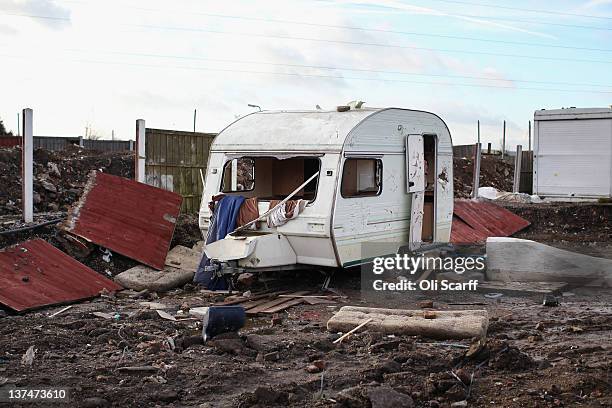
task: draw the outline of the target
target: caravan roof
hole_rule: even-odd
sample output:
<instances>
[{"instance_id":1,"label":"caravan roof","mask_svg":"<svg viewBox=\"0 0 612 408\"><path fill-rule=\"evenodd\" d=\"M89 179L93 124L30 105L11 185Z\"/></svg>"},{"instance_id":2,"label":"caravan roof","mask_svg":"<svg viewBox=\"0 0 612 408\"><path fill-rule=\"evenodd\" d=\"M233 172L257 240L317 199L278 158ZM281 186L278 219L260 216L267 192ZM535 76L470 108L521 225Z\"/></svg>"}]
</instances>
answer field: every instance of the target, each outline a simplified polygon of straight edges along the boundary
<instances>
[{"instance_id":1,"label":"caravan roof","mask_svg":"<svg viewBox=\"0 0 612 408\"><path fill-rule=\"evenodd\" d=\"M307 151L312 150L341 151L342 147L349 132L365 118L381 109L357 109L344 112L318 110L314 111L265 111L252 113L237 120L221 131L212 144L211 151L260 151L264 145L266 150L291 151Z\"/></svg>"}]
</instances>

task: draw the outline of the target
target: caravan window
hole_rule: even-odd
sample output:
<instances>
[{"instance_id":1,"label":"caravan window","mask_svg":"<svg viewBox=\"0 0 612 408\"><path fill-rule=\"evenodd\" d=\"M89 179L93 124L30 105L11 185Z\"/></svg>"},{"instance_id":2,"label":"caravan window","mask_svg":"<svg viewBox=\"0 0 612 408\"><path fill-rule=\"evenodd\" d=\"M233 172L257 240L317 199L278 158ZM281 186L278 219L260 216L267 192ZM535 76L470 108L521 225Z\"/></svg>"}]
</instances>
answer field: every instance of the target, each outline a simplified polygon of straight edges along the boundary
<instances>
[{"instance_id":1,"label":"caravan window","mask_svg":"<svg viewBox=\"0 0 612 408\"><path fill-rule=\"evenodd\" d=\"M342 177L341 194L343 198L370 196L374 196L379 195L382 190L382 161L379 159L350 158L345 160Z\"/></svg>"},{"instance_id":2,"label":"caravan window","mask_svg":"<svg viewBox=\"0 0 612 408\"><path fill-rule=\"evenodd\" d=\"M293 157L289 158L261 157L243 157L226 162L223 169L223 175L221 183L221 193L238 193L246 198L257 197L261 200L281 200L291 193L313 175L321 169L321 163L319 157ZM294 199L303 199L311 201L315 200L319 176L315 178L293 196Z\"/></svg>"},{"instance_id":3,"label":"caravan window","mask_svg":"<svg viewBox=\"0 0 612 408\"><path fill-rule=\"evenodd\" d=\"M235 159L229 161L224 165L221 191L225 193L229 192L244 191L249 191L253 190L255 177L254 176L254 159L244 157L243 158Z\"/></svg>"}]
</instances>

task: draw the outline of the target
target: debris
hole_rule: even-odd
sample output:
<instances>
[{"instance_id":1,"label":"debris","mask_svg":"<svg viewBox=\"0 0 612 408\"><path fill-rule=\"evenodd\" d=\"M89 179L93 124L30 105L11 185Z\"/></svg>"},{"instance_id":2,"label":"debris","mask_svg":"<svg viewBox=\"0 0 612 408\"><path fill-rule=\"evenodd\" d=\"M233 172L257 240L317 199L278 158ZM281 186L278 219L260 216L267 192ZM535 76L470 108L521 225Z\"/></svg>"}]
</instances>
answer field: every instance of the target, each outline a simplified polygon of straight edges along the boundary
<instances>
[{"instance_id":1,"label":"debris","mask_svg":"<svg viewBox=\"0 0 612 408\"><path fill-rule=\"evenodd\" d=\"M332 343L336 344L341 342L346 338L358 330L366 325L374 319L372 318L368 318L368 319L364 321L349 331L347 332L339 338ZM328 323L328 328L329 326L329 321Z\"/></svg>"},{"instance_id":2,"label":"debris","mask_svg":"<svg viewBox=\"0 0 612 408\"><path fill-rule=\"evenodd\" d=\"M490 237L504 237L509 236L525 228L531 224L528 221L506 209L490 202L458 199L454 203L452 227L451 230L451 242L460 244L485 242Z\"/></svg>"},{"instance_id":3,"label":"debris","mask_svg":"<svg viewBox=\"0 0 612 408\"><path fill-rule=\"evenodd\" d=\"M271 362L277 361L280 359L280 355L278 351L274 351L263 355L263 360L266 361L273 361Z\"/></svg>"},{"instance_id":4,"label":"debris","mask_svg":"<svg viewBox=\"0 0 612 408\"><path fill-rule=\"evenodd\" d=\"M463 408L468 406L468 404L466 400L464 400L460 401L451 403L450 407L453 408Z\"/></svg>"},{"instance_id":5,"label":"debris","mask_svg":"<svg viewBox=\"0 0 612 408\"><path fill-rule=\"evenodd\" d=\"M574 283L586 286L595 286L612 287L612 260L585 255L552 247L538 242L522 239L502 237L488 238L486 243L487 261L486 279L493 281L514 282L565 282Z\"/></svg>"},{"instance_id":6,"label":"debris","mask_svg":"<svg viewBox=\"0 0 612 408\"><path fill-rule=\"evenodd\" d=\"M152 292L165 292L175 288L180 287L192 281L194 272L166 266L163 270L159 271L143 265L138 265L115 276L115 281L125 287L137 291L148 290Z\"/></svg>"},{"instance_id":7,"label":"debris","mask_svg":"<svg viewBox=\"0 0 612 408\"><path fill-rule=\"evenodd\" d=\"M52 314L47 317L52 318L68 310L74 306L70 305L69 305Z\"/></svg>"},{"instance_id":8,"label":"debris","mask_svg":"<svg viewBox=\"0 0 612 408\"><path fill-rule=\"evenodd\" d=\"M131 180L98 172L91 172L89 179L79 200L70 210L66 221L62 224L62 228L68 232L156 269L163 269L183 197L178 194Z\"/></svg>"},{"instance_id":9,"label":"debris","mask_svg":"<svg viewBox=\"0 0 612 408\"><path fill-rule=\"evenodd\" d=\"M432 300L423 300L425 301L421 301L417 304L419 308L433 308L434 306L434 304Z\"/></svg>"},{"instance_id":10,"label":"debris","mask_svg":"<svg viewBox=\"0 0 612 408\"><path fill-rule=\"evenodd\" d=\"M274 315L271 319L271 326L277 326L282 324L283 323L283 319L282 317L278 315Z\"/></svg>"},{"instance_id":11,"label":"debris","mask_svg":"<svg viewBox=\"0 0 612 408\"><path fill-rule=\"evenodd\" d=\"M559 306L559 302L557 298L552 295L545 295L543 301L543 306L554 307Z\"/></svg>"},{"instance_id":12,"label":"debris","mask_svg":"<svg viewBox=\"0 0 612 408\"><path fill-rule=\"evenodd\" d=\"M120 286L75 260L42 239L35 239L5 249L0 251L0 302L12 309L19 312L38 307L77 301L98 296L101 291L105 289L111 292L122 289Z\"/></svg>"},{"instance_id":13,"label":"debris","mask_svg":"<svg viewBox=\"0 0 612 408\"><path fill-rule=\"evenodd\" d=\"M307 372L312 374L321 372L322 370L322 369L313 364L309 364L305 369Z\"/></svg>"},{"instance_id":14,"label":"debris","mask_svg":"<svg viewBox=\"0 0 612 408\"><path fill-rule=\"evenodd\" d=\"M189 271L195 271L199 264L201 257L201 252L191 249L181 245L177 245L169 251L166 257L165 265L168 266Z\"/></svg>"},{"instance_id":15,"label":"debris","mask_svg":"<svg viewBox=\"0 0 612 408\"><path fill-rule=\"evenodd\" d=\"M164 319L172 321L177 321L177 319L175 317L168 313L162 310L158 310L160 309L156 310L158 315Z\"/></svg>"},{"instance_id":16,"label":"debris","mask_svg":"<svg viewBox=\"0 0 612 408\"><path fill-rule=\"evenodd\" d=\"M437 315L435 311L429 311L429 310L423 312L423 318L426 319L436 319L437 317Z\"/></svg>"},{"instance_id":17,"label":"debris","mask_svg":"<svg viewBox=\"0 0 612 408\"><path fill-rule=\"evenodd\" d=\"M240 285L240 287L247 288L251 287L255 281L256 278L254 274L250 273L243 273L238 276L237 281L238 285Z\"/></svg>"},{"instance_id":18,"label":"debris","mask_svg":"<svg viewBox=\"0 0 612 408\"><path fill-rule=\"evenodd\" d=\"M302 298L289 299L285 298L279 298L277 293L277 295L270 295L274 299L257 304L253 307L245 307L247 315L256 315L261 313L266 314L271 314L276 313L289 307L294 306L303 302ZM307 291L299 291L292 294L294 295L304 295L310 293Z\"/></svg>"},{"instance_id":19,"label":"debris","mask_svg":"<svg viewBox=\"0 0 612 408\"><path fill-rule=\"evenodd\" d=\"M110 263L112 256L112 252L105 248L101 248L102 256L102 260L107 263Z\"/></svg>"},{"instance_id":20,"label":"debris","mask_svg":"<svg viewBox=\"0 0 612 408\"><path fill-rule=\"evenodd\" d=\"M144 301L146 302L141 302L139 303L140 305L152 310L161 310L166 309L169 307L167 305L160 303L156 302L152 302Z\"/></svg>"},{"instance_id":21,"label":"debris","mask_svg":"<svg viewBox=\"0 0 612 408\"><path fill-rule=\"evenodd\" d=\"M488 314L486 310L435 311L436 319L425 319L421 310L384 309L375 308L344 306L327 323L328 330L334 332L345 331L368 318L372 319L368 326L369 330L391 334L421 335L427 337L445 339L457 339L477 337L485 337L488 325Z\"/></svg>"},{"instance_id":22,"label":"debris","mask_svg":"<svg viewBox=\"0 0 612 408\"><path fill-rule=\"evenodd\" d=\"M22 357L21 361L22 365L31 366L33 365L33 363L37 349L36 350L34 346L30 346Z\"/></svg>"},{"instance_id":23,"label":"debris","mask_svg":"<svg viewBox=\"0 0 612 408\"><path fill-rule=\"evenodd\" d=\"M202 335L205 342L209 339L223 333L231 332L235 332L244 326L246 318L244 307L238 306L212 306L207 308L203 308L202 325Z\"/></svg>"},{"instance_id":24,"label":"debris","mask_svg":"<svg viewBox=\"0 0 612 408\"><path fill-rule=\"evenodd\" d=\"M492 293L487 293L483 296L487 297L485 298L494 299L500 298L504 295L501 293L496 292Z\"/></svg>"},{"instance_id":25,"label":"debris","mask_svg":"<svg viewBox=\"0 0 612 408\"><path fill-rule=\"evenodd\" d=\"M106 319L116 319L118 318L116 313L95 312L94 312L92 312L92 316L93 314L94 316Z\"/></svg>"}]
</instances>

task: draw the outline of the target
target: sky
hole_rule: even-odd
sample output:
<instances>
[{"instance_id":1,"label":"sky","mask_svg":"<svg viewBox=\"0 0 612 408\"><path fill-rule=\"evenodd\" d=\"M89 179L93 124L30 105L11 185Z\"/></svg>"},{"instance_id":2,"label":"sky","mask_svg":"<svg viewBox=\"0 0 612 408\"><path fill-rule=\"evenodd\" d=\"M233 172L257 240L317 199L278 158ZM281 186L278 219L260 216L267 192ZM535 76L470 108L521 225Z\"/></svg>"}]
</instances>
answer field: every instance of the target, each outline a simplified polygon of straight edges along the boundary
<instances>
[{"instance_id":1,"label":"sky","mask_svg":"<svg viewBox=\"0 0 612 408\"><path fill-rule=\"evenodd\" d=\"M476 143L478 120L481 124L481 141L499 149L504 119L507 123L507 146L527 145L528 124L535 110L568 107L609 107L612 103L612 0L541 1L463 0L337 0L199 1L181 0L0 0L0 118L8 129L17 132L17 115L26 106L34 110L34 135L79 136L88 131L103 138L134 139L136 119L145 119L147 127L193 131L193 115L197 109L196 131L217 132L242 115L252 112L251 103L265 109L332 109L353 100L362 100L370 107L399 107L431 111L442 117L448 125L455 144Z\"/></svg>"}]
</instances>

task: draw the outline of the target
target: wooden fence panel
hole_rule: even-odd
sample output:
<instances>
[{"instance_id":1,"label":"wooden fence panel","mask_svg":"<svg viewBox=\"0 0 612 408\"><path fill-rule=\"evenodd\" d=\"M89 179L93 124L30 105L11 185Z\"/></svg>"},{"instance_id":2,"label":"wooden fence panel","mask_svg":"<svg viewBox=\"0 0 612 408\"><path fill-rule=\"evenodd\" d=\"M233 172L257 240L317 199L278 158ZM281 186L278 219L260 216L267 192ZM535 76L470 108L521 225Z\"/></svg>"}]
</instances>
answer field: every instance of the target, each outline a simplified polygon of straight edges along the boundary
<instances>
[{"instance_id":1,"label":"wooden fence panel","mask_svg":"<svg viewBox=\"0 0 612 408\"><path fill-rule=\"evenodd\" d=\"M532 194L533 189L533 151L523 151L522 154L521 171L519 187L519 192L530 194Z\"/></svg>"},{"instance_id":2,"label":"wooden fence panel","mask_svg":"<svg viewBox=\"0 0 612 408\"><path fill-rule=\"evenodd\" d=\"M182 195L184 199L182 209L183 213L198 213L203 189L200 175L200 169L206 174L206 167L211 143L216 134L157 129L147 128L145 134L146 141L145 146L145 179L147 184L173 191Z\"/></svg>"}]
</instances>

